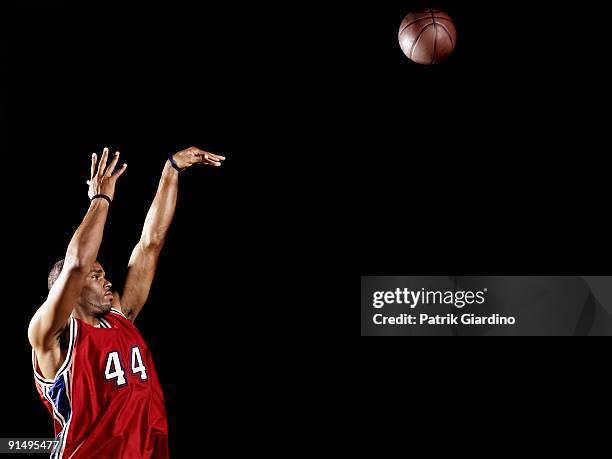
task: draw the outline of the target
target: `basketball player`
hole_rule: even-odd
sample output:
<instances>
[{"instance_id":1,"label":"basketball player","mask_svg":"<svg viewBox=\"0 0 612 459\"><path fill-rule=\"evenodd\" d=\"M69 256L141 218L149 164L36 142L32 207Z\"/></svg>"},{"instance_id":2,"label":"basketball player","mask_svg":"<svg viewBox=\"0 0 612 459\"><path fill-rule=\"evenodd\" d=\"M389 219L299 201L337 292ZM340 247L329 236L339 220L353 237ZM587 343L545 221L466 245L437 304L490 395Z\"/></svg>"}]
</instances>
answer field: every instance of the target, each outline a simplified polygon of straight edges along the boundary
<instances>
[{"instance_id":1,"label":"basketball player","mask_svg":"<svg viewBox=\"0 0 612 459\"><path fill-rule=\"evenodd\" d=\"M102 266L96 260L107 216L112 205L116 183L126 169L126 163L115 170L120 155L117 151L107 167L109 153L106 147L99 160L94 153L91 159L91 177L88 181L90 206L69 244L64 259L54 265L48 278L49 293L47 299L35 313L29 325L28 336L33 349L32 356L36 386L42 401L52 415L58 444L50 457L59 458L168 458L167 424L163 396L150 353L146 343L133 323L147 299L156 268L156 264L175 210L180 171L197 164L220 166L224 157L192 147L170 156L165 165L156 195L146 217L141 237L131 255L122 292L114 291Z\"/></svg>"}]
</instances>

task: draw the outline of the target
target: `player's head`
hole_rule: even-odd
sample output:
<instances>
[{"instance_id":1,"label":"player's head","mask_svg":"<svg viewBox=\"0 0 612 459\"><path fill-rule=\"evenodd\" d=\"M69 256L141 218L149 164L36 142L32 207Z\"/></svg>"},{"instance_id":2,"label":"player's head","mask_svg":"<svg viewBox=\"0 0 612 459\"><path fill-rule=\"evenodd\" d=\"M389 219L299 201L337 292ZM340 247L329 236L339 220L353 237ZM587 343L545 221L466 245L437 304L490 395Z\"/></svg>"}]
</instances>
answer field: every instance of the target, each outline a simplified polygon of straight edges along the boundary
<instances>
[{"instance_id":1,"label":"player's head","mask_svg":"<svg viewBox=\"0 0 612 459\"><path fill-rule=\"evenodd\" d=\"M96 260L87 275L84 286L77 302L78 307L82 308L87 315L101 316L110 312L113 298L111 289L112 285L105 277L105 273L100 263ZM53 265L48 277L48 287L50 289L58 278L63 268L64 260L60 260Z\"/></svg>"}]
</instances>

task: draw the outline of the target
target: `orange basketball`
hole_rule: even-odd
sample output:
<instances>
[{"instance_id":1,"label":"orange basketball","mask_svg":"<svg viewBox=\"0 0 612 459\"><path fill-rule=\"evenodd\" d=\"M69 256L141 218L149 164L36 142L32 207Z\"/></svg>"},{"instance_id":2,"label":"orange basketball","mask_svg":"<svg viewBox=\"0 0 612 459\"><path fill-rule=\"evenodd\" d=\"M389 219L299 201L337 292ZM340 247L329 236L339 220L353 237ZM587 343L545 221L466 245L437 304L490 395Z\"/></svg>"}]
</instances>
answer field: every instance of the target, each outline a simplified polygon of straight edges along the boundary
<instances>
[{"instance_id":1,"label":"orange basketball","mask_svg":"<svg viewBox=\"0 0 612 459\"><path fill-rule=\"evenodd\" d=\"M424 9L409 13L401 23L398 36L401 49L408 58L417 63L427 65L439 63L448 57L454 49L456 42L456 30L453 22L448 14L438 9Z\"/></svg>"}]
</instances>

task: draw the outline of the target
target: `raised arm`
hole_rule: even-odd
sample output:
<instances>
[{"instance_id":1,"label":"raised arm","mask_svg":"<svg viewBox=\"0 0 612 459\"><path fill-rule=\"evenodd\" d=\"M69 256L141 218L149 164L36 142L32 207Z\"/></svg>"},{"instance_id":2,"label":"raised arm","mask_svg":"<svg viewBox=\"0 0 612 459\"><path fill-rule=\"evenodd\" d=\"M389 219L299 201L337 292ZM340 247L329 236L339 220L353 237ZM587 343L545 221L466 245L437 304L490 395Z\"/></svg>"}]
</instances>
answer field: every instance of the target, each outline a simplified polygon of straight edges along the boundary
<instances>
[{"instance_id":1,"label":"raised arm","mask_svg":"<svg viewBox=\"0 0 612 459\"><path fill-rule=\"evenodd\" d=\"M86 215L70 241L66 252L62 271L50 290L47 299L34 315L29 325L28 332L29 340L39 359L50 352L55 354L50 361L60 361L59 346L59 336L66 325L84 285L86 277L96 259L103 235L109 204L105 199L92 199ZM125 170L125 164L113 174L120 153L116 153L107 169L108 149L105 147L98 165L96 154L91 155L91 177L89 181L89 195L90 199L99 194L103 194L113 199L116 180ZM53 368L53 364L44 366Z\"/></svg>"},{"instance_id":2,"label":"raised arm","mask_svg":"<svg viewBox=\"0 0 612 459\"><path fill-rule=\"evenodd\" d=\"M178 191L179 172L174 168L168 159L165 164L155 197L146 217L140 240L133 250L128 265L127 275L121 295L117 295L123 314L133 321L140 311L147 299L154 276L158 258L174 215ZM192 147L177 153L172 156L179 169L186 169L196 164L217 166L226 158Z\"/></svg>"}]
</instances>

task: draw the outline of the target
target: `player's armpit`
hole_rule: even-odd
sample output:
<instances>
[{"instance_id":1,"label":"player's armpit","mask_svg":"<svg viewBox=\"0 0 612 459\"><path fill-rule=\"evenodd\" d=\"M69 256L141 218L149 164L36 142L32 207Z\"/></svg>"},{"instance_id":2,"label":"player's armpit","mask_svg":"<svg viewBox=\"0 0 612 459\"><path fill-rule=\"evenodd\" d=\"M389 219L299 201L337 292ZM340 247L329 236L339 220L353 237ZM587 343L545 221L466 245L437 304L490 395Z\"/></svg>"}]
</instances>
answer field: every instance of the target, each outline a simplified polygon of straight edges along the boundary
<instances>
[{"instance_id":1,"label":"player's armpit","mask_svg":"<svg viewBox=\"0 0 612 459\"><path fill-rule=\"evenodd\" d=\"M129 263L125 282L120 296L121 300L121 309L124 314L129 320L133 321L144 305L148 297L154 276L161 247L147 245L139 242L135 247L131 255Z\"/></svg>"},{"instance_id":2,"label":"player's armpit","mask_svg":"<svg viewBox=\"0 0 612 459\"><path fill-rule=\"evenodd\" d=\"M66 333L69 328L67 323L63 328L58 331L53 341L43 343L37 346L33 346L36 361L39 369L43 377L47 379L53 380L66 357L66 348L62 345L62 341L65 337ZM29 330L35 333L39 322L36 314L31 322Z\"/></svg>"},{"instance_id":3,"label":"player's armpit","mask_svg":"<svg viewBox=\"0 0 612 459\"><path fill-rule=\"evenodd\" d=\"M134 320L131 318L132 312L130 309L123 305L122 297L120 292L115 290L113 293L113 300L111 305L112 309L119 311L127 318L132 321Z\"/></svg>"}]
</instances>

